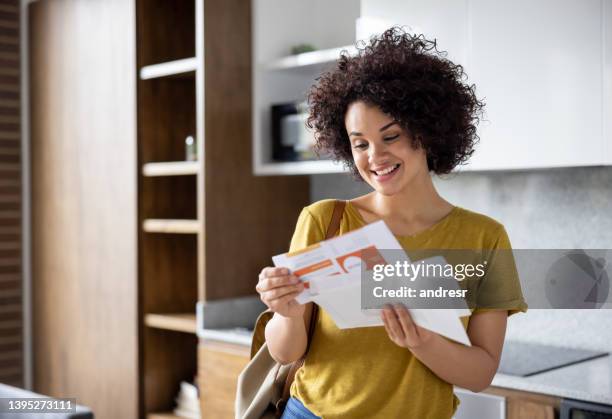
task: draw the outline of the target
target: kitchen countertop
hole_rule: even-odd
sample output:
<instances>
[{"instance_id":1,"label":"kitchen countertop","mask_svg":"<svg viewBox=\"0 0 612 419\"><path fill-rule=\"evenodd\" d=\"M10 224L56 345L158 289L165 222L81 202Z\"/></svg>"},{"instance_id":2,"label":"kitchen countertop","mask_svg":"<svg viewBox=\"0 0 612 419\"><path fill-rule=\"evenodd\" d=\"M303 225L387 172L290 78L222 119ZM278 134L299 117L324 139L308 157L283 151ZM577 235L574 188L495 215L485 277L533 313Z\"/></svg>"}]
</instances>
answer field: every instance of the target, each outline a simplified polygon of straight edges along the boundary
<instances>
[{"instance_id":1,"label":"kitchen countertop","mask_svg":"<svg viewBox=\"0 0 612 419\"><path fill-rule=\"evenodd\" d=\"M612 405L612 357L608 355L597 359L583 362L527 377L520 377L497 373L491 385L496 387L519 390L591 402Z\"/></svg>"},{"instance_id":2,"label":"kitchen countertop","mask_svg":"<svg viewBox=\"0 0 612 419\"><path fill-rule=\"evenodd\" d=\"M208 339L222 342L235 344L245 346L250 348L253 332L252 330L244 328L235 328L231 329L198 329L197 336L202 339Z\"/></svg>"},{"instance_id":3,"label":"kitchen countertop","mask_svg":"<svg viewBox=\"0 0 612 419\"><path fill-rule=\"evenodd\" d=\"M513 376L499 373L493 378L492 386L502 388L544 394L559 397L612 405L612 356L608 355L597 359L583 362L527 377ZM252 330L241 328L234 329L200 329L197 335L201 338L242 345L249 347L251 342Z\"/></svg>"}]
</instances>

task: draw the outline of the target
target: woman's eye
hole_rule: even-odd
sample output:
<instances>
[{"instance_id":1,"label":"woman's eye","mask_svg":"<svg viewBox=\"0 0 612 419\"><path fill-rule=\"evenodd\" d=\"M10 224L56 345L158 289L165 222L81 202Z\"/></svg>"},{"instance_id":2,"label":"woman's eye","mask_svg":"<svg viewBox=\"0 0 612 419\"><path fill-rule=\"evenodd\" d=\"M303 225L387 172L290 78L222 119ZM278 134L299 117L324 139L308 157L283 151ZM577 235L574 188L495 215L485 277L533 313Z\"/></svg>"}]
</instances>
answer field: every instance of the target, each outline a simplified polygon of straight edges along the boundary
<instances>
[{"instance_id":1,"label":"woman's eye","mask_svg":"<svg viewBox=\"0 0 612 419\"><path fill-rule=\"evenodd\" d=\"M397 135L386 137L385 136L384 141L391 141L397 139L399 136L399 134L395 134Z\"/></svg>"},{"instance_id":2,"label":"woman's eye","mask_svg":"<svg viewBox=\"0 0 612 419\"><path fill-rule=\"evenodd\" d=\"M358 143L360 144L356 144L355 143L354 148L359 149L363 149L367 148L367 144L365 143Z\"/></svg>"}]
</instances>

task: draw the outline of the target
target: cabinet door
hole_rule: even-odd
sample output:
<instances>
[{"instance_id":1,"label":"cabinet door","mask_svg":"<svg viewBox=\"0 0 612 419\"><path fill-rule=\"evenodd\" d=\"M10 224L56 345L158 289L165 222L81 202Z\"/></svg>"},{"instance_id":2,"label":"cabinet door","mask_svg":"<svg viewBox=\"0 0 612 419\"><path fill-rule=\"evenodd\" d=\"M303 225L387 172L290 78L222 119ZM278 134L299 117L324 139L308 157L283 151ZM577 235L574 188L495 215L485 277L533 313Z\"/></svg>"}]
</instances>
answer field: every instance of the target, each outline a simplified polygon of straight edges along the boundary
<instances>
[{"instance_id":1,"label":"cabinet door","mask_svg":"<svg viewBox=\"0 0 612 419\"><path fill-rule=\"evenodd\" d=\"M138 351L136 237L136 177L135 106L135 25L134 2L125 0L40 0L29 5L29 48L32 193L32 267L34 362L34 388L37 392L56 397L75 397L79 403L91 407L98 419L138 418Z\"/></svg>"},{"instance_id":2,"label":"cabinet door","mask_svg":"<svg viewBox=\"0 0 612 419\"><path fill-rule=\"evenodd\" d=\"M604 126L603 131L603 138L606 149L606 165L612 165L612 2L608 1L602 1L602 18L604 35L603 40L603 85L603 122Z\"/></svg>"},{"instance_id":3,"label":"cabinet door","mask_svg":"<svg viewBox=\"0 0 612 419\"><path fill-rule=\"evenodd\" d=\"M240 374L249 361L249 348L233 344L210 341L201 341L199 347L198 362L201 410L203 419L230 419L234 417L234 403L236 392L237 381Z\"/></svg>"},{"instance_id":4,"label":"cabinet door","mask_svg":"<svg viewBox=\"0 0 612 419\"><path fill-rule=\"evenodd\" d=\"M436 38L438 42L438 49L448 51L448 58L459 63L464 64L467 57L468 25L467 15L468 11L468 0L430 0L426 1L412 0L362 0L361 7L361 16L382 18L391 25L409 26L420 33L424 33L430 39Z\"/></svg>"},{"instance_id":5,"label":"cabinet door","mask_svg":"<svg viewBox=\"0 0 612 419\"><path fill-rule=\"evenodd\" d=\"M470 53L467 69L470 80L476 84L478 96L485 99L488 122L480 125L481 140L470 166L476 169L501 169L596 165L603 163L604 150L602 104L602 0L541 0L536 2L527 0L506 1L470 0Z\"/></svg>"},{"instance_id":6,"label":"cabinet door","mask_svg":"<svg viewBox=\"0 0 612 419\"><path fill-rule=\"evenodd\" d=\"M479 417L490 419L506 419L506 404L505 397L482 393L474 393L468 390L457 387L455 389L455 395L459 398L460 402L459 407L452 419L471 419Z\"/></svg>"},{"instance_id":7,"label":"cabinet door","mask_svg":"<svg viewBox=\"0 0 612 419\"><path fill-rule=\"evenodd\" d=\"M526 400L512 399L508 401L507 414L507 419L520 419L524 418L537 419L555 419L555 412L553 406Z\"/></svg>"}]
</instances>

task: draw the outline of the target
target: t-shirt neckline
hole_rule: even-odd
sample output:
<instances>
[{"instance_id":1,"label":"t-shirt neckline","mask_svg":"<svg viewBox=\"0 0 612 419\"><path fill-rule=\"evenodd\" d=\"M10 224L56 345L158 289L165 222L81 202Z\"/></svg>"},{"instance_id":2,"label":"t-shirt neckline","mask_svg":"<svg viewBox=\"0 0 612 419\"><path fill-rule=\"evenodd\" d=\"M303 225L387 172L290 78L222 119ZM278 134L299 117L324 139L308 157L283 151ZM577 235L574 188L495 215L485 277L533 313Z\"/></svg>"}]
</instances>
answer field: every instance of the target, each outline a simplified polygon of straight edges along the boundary
<instances>
[{"instance_id":1,"label":"t-shirt neckline","mask_svg":"<svg viewBox=\"0 0 612 419\"><path fill-rule=\"evenodd\" d=\"M454 215L461 208L453 205L452 209L442 218L435 223L431 226L420 232L416 233L412 235L393 235L399 240L412 240L421 238L421 237L429 235L439 228L447 223ZM360 224L364 226L368 224L364 219L359 211L353 204L350 200L346 200L346 205L347 209L352 212L355 217L356 217Z\"/></svg>"}]
</instances>

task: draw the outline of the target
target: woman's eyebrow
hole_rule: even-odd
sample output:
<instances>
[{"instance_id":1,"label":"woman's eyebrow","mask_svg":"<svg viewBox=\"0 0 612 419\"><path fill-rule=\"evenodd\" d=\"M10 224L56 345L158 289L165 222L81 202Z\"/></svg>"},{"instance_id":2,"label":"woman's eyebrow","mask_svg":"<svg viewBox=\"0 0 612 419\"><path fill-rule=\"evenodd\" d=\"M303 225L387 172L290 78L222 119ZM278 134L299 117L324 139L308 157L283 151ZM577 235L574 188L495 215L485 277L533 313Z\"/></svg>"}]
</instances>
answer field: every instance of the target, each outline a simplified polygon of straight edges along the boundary
<instances>
[{"instance_id":1,"label":"woman's eyebrow","mask_svg":"<svg viewBox=\"0 0 612 419\"><path fill-rule=\"evenodd\" d=\"M379 132L381 132L398 123L397 121L393 121L384 126L379 129ZM350 136L362 136L363 134L361 132L353 131L348 134Z\"/></svg>"},{"instance_id":2,"label":"woman's eyebrow","mask_svg":"<svg viewBox=\"0 0 612 419\"><path fill-rule=\"evenodd\" d=\"M397 124L397 121L393 121L388 124L384 126L379 129L379 132L381 132L387 129L393 125Z\"/></svg>"}]
</instances>

